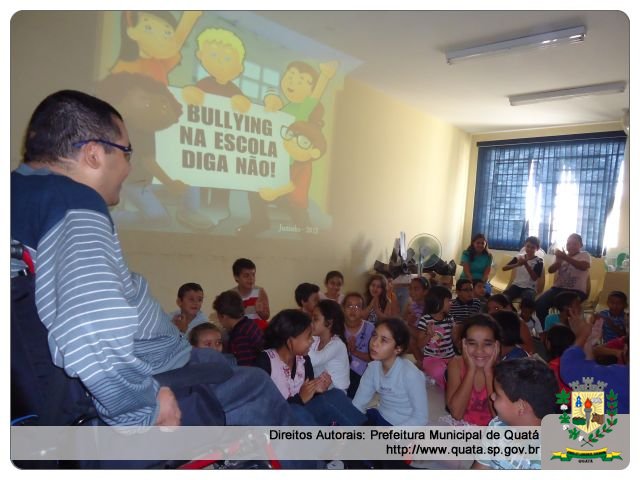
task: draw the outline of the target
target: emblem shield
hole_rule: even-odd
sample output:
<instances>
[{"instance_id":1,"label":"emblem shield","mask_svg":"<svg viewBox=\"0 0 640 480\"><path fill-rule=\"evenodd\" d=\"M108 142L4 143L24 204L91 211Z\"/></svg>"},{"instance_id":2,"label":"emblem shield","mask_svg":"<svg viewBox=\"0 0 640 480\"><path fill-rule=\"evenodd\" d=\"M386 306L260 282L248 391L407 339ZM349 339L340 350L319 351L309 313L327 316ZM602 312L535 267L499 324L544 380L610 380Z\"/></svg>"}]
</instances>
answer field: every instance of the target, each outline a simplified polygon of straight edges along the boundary
<instances>
[{"instance_id":1,"label":"emblem shield","mask_svg":"<svg viewBox=\"0 0 640 480\"><path fill-rule=\"evenodd\" d=\"M571 423L580 430L588 434L604 424L605 420L605 396L603 391L572 391L571 398Z\"/></svg>"}]
</instances>

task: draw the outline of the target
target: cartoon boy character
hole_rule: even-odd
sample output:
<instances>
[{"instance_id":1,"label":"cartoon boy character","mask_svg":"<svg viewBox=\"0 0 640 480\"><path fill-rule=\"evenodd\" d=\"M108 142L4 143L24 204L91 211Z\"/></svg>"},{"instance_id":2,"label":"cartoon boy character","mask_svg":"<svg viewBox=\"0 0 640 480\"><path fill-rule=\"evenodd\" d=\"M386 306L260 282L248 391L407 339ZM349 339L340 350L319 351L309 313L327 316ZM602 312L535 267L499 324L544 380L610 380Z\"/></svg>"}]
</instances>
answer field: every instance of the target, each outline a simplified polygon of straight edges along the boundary
<instances>
[{"instance_id":1,"label":"cartoon boy character","mask_svg":"<svg viewBox=\"0 0 640 480\"><path fill-rule=\"evenodd\" d=\"M162 11L141 11L137 12L124 12L122 17L121 44L120 56L110 73L118 73L123 72L144 74L168 86L168 74L180 63L181 57L180 52L188 36L203 12L184 12L178 24L171 13Z\"/></svg>"},{"instance_id":2,"label":"cartoon boy character","mask_svg":"<svg viewBox=\"0 0 640 480\"><path fill-rule=\"evenodd\" d=\"M312 162L319 159L326 151L326 140L322 132L320 123L298 121L287 127L283 126L281 133L284 147L293 161L290 167L290 181L286 184L276 188L264 188L259 191L259 195L264 201L271 202L286 196L293 221L299 228L310 224L307 210L308 204L308 194L312 177Z\"/></svg>"},{"instance_id":3,"label":"cartoon boy character","mask_svg":"<svg viewBox=\"0 0 640 480\"><path fill-rule=\"evenodd\" d=\"M198 48L196 56L210 76L202 79L195 84L184 87L182 91L182 97L186 103L194 105L203 105L205 93L222 96L230 98L232 109L245 114L251 107L252 103L233 82L244 70L245 47L241 39L233 32L220 28L208 28L201 32L197 38ZM217 208L227 210L229 205L229 191L225 189L203 188L199 190L202 203L208 205L217 204Z\"/></svg>"},{"instance_id":4,"label":"cartoon boy character","mask_svg":"<svg viewBox=\"0 0 640 480\"><path fill-rule=\"evenodd\" d=\"M241 39L233 32L220 28L208 28L199 34L197 39L198 45L196 56L210 76L200 80L196 84L184 87L182 94L185 102L195 105L202 105L205 93L213 94L231 98L232 109L244 113L248 111L251 106L251 102L232 81L242 74L244 70L245 47Z\"/></svg>"},{"instance_id":5,"label":"cartoon boy character","mask_svg":"<svg viewBox=\"0 0 640 480\"><path fill-rule=\"evenodd\" d=\"M323 94L329 82L335 75L339 66L339 61L331 61L319 65L319 75L314 68L305 62L295 61L288 65L280 83L281 90L288 103L285 105L283 100L276 94L268 94L264 99L264 107L266 112L282 111L293 115L297 121L307 121L318 105Z\"/></svg>"}]
</instances>

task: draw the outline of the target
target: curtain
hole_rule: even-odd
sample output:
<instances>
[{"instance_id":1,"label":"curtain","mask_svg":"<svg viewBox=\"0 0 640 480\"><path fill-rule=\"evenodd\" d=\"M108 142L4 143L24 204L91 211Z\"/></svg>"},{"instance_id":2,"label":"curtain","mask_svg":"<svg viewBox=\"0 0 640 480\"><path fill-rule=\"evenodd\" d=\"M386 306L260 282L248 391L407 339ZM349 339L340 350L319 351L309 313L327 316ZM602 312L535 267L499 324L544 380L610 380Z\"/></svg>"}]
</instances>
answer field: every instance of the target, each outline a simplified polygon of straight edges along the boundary
<instances>
[{"instance_id":1,"label":"curtain","mask_svg":"<svg viewBox=\"0 0 640 480\"><path fill-rule=\"evenodd\" d=\"M563 246L567 236L574 232L582 235L585 249L594 256L601 256L603 252L606 220L613 206L618 178L624 157L626 138L625 132L603 132L603 133L479 143L478 163L473 222L473 234L480 232L485 234L492 249L519 250L526 236L535 235L540 239L542 248L547 250L553 241Z\"/></svg>"}]
</instances>

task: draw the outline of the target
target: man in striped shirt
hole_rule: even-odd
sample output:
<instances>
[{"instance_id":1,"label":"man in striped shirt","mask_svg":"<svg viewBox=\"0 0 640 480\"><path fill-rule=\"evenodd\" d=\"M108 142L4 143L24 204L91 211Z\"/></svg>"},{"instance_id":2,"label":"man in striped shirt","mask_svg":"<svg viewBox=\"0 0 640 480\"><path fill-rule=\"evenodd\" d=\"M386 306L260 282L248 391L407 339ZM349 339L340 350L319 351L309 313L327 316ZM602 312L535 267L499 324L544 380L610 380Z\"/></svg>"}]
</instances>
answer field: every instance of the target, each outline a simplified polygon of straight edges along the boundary
<instances>
[{"instance_id":1,"label":"man in striped shirt","mask_svg":"<svg viewBox=\"0 0 640 480\"><path fill-rule=\"evenodd\" d=\"M287 405L267 375L255 368L231 368L222 355L212 349L193 349L150 293L146 279L128 269L108 207L118 203L121 186L130 171L131 143L121 115L109 104L80 92L67 90L54 93L41 102L32 115L25 135L24 162L11 176L11 236L27 249L35 264L35 301L39 316L48 331L48 344L54 364L71 376L80 380L91 396L101 420L110 425L199 425L199 413L187 406L194 404L188 395L177 399L169 386L162 386L154 376L162 373L165 377L180 368L206 362L207 378L217 378L219 383L202 382L201 386L216 399L208 405L213 411L219 401L228 425L262 425L289 424L291 418Z\"/></svg>"}]
</instances>

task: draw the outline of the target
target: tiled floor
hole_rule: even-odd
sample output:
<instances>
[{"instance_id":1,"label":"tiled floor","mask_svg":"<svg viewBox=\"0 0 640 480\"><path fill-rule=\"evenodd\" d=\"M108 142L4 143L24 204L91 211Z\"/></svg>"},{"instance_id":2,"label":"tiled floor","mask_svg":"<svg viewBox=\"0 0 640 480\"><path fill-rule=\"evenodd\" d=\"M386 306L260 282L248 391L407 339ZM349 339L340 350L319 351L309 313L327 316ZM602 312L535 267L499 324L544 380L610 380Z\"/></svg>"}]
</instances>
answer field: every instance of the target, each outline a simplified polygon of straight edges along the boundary
<instances>
[{"instance_id":1,"label":"tiled floor","mask_svg":"<svg viewBox=\"0 0 640 480\"><path fill-rule=\"evenodd\" d=\"M448 415L445 408L445 395L443 390L436 385L426 381L426 385L429 408L429 426L448 425L447 423L442 421L441 418ZM444 469L469 469L473 462L470 460L416 460L410 465L414 468L443 470Z\"/></svg>"},{"instance_id":2,"label":"tiled floor","mask_svg":"<svg viewBox=\"0 0 640 480\"><path fill-rule=\"evenodd\" d=\"M429 410L429 426L446 425L450 425L442 420L442 417L448 416L445 406L445 393L442 389L425 378L425 387L427 391ZM428 469L469 469L472 463L470 460L415 460L411 466L415 468ZM413 361L413 355L408 355L404 357Z\"/></svg>"}]
</instances>

